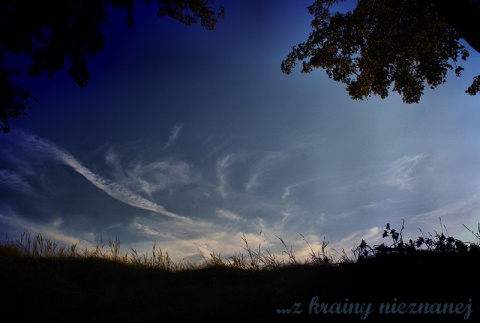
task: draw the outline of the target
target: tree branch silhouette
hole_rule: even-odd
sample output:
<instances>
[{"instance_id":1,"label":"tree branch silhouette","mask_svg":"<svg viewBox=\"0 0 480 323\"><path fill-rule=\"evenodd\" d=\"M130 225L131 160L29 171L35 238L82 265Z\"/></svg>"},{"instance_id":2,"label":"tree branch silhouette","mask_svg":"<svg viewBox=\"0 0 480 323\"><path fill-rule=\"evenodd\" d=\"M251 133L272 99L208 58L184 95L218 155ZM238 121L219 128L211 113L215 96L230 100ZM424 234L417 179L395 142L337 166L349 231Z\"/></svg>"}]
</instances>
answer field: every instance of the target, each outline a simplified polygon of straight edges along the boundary
<instances>
[{"instance_id":1,"label":"tree branch silhouette","mask_svg":"<svg viewBox=\"0 0 480 323\"><path fill-rule=\"evenodd\" d=\"M35 76L46 74L53 76L56 71L64 69L68 63L68 74L78 86L86 86L91 76L86 62L104 48L105 38L102 29L109 24L109 10L113 8L126 11L127 23L130 29L133 25L134 0L106 0L84 1L80 0L48 1L5 0L0 2L0 131L6 133L10 131L8 121L26 114L32 103L38 99L24 86L11 83L12 76L21 74ZM215 0L157 0L159 17L171 17L186 25L200 24L206 30L213 30L218 22L225 14L225 8L215 5ZM18 67L11 64L12 58L25 56L29 58L27 66Z\"/></svg>"},{"instance_id":2,"label":"tree branch silhouette","mask_svg":"<svg viewBox=\"0 0 480 323\"><path fill-rule=\"evenodd\" d=\"M351 98L362 100L375 94L385 99L391 90L399 93L405 103L418 103L426 85L433 89L446 81L447 72L452 69L458 77L464 69L456 62L467 59L469 52L460 42L462 38L480 53L480 33L477 27L480 17L480 0L470 0L449 1L443 0L359 0L354 10L345 13L331 12L332 6L345 0L317 0L307 9L314 18L311 24L313 30L306 41L295 46L282 63L281 70L289 75L298 62L302 63L301 73L309 73L318 68L324 69L329 78L345 84ZM472 84L466 91L470 96L480 92L480 75L475 77Z\"/></svg>"}]
</instances>

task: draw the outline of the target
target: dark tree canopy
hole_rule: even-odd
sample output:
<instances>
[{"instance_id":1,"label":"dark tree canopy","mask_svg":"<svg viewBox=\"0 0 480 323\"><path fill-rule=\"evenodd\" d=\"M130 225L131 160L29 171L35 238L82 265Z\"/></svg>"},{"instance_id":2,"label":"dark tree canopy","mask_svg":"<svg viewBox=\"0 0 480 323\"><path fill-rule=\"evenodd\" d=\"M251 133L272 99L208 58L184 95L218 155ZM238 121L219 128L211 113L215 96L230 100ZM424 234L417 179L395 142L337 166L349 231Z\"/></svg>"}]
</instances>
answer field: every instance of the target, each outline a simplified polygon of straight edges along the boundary
<instances>
[{"instance_id":1,"label":"dark tree canopy","mask_svg":"<svg viewBox=\"0 0 480 323\"><path fill-rule=\"evenodd\" d=\"M373 95L378 95L382 98L387 97L390 89L402 95L404 103L418 103L426 84L432 89L445 82L448 70L454 70L458 77L463 69L458 63L459 60L466 60L469 55L468 50L459 42L462 38L474 49L480 53L480 33L478 26L480 19L480 0L359 0L354 10L343 13L330 11L332 6L345 0L318 0L307 8L314 18L311 24L313 30L306 41L293 47L291 52L282 63L281 68L284 73L289 74L299 61L303 63L302 72L309 73L315 68L323 68L331 79L344 83L349 94L354 99L363 99ZM472 84L466 91L470 96L480 92L480 75L475 77Z\"/></svg>"},{"instance_id":2,"label":"dark tree canopy","mask_svg":"<svg viewBox=\"0 0 480 323\"><path fill-rule=\"evenodd\" d=\"M9 132L8 120L26 114L32 101L37 100L26 87L12 83L11 77L16 74L23 74L34 76L46 73L51 77L57 71L65 68L68 61L68 74L79 86L85 86L90 78L87 60L103 49L105 42L102 28L109 23L109 8L117 8L126 11L129 28L133 26L134 0L96 0L92 1L76 0L48 1L13 0L1 0L0 5L0 131ZM157 0L158 6L157 16L168 16L188 25L199 24L208 30L214 29L219 18L223 18L226 10L221 6L214 8L216 0ZM15 57L29 57L29 62L23 66L14 66Z\"/></svg>"}]
</instances>

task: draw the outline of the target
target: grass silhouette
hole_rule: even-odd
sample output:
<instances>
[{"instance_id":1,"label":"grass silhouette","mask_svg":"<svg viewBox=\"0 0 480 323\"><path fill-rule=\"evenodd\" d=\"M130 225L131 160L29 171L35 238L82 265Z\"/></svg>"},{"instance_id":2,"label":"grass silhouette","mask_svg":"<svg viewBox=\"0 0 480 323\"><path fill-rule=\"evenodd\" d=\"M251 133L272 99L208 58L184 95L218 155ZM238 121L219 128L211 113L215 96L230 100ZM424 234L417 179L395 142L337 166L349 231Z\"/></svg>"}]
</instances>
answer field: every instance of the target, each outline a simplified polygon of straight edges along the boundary
<instances>
[{"instance_id":1,"label":"grass silhouette","mask_svg":"<svg viewBox=\"0 0 480 323\"><path fill-rule=\"evenodd\" d=\"M280 238L287 256L287 261L260 246L253 248L243 235L245 254L238 254L224 260L216 253L204 256L204 263L173 262L168 254L154 244L151 255L139 254L132 248L130 254L120 254L120 240L109 240L91 249L79 250L76 245L62 246L53 241L25 231L18 240L9 240L0 247L0 303L3 310L22 321L43 319L55 322L193 322L251 320L286 321L360 321L403 322L407 319L420 319L431 322L478 321L477 297L479 293L478 270L477 262L480 258L480 233L472 232L478 241L467 244L441 232L403 241L403 225L399 232L387 224L382 236L392 242L370 247L364 239L354 251L355 259L349 259L345 254L338 260L331 258L325 241L318 253L305 240L311 251L309 260L301 263L296 258L292 249Z\"/></svg>"}]
</instances>

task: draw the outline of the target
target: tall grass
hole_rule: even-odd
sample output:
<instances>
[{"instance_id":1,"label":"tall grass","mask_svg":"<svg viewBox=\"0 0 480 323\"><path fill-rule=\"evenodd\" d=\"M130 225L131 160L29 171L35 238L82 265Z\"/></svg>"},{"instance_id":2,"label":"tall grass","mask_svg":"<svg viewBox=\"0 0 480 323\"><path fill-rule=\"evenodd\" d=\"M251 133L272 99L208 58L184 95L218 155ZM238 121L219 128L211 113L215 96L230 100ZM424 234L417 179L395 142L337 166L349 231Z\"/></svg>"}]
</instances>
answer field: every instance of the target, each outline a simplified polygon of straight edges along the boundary
<instances>
[{"instance_id":1,"label":"tall grass","mask_svg":"<svg viewBox=\"0 0 480 323\"><path fill-rule=\"evenodd\" d=\"M206 255L199 249L204 261L200 263L194 263L184 260L174 263L168 252L164 251L154 243L150 254L141 254L131 247L129 253L121 254L120 249L120 242L117 237L114 241L109 239L105 242L101 236L100 243L93 248L84 247L81 251L75 243L69 246L63 245L54 240L45 238L39 233L32 235L27 229L22 233L19 239L12 240L7 237L6 242L0 249L4 254L8 253L32 259L45 258L63 259L70 258L98 258L131 265L171 271L181 271L223 266L247 270L270 270L295 265L323 265L328 266L346 263L358 262L391 254L407 256L418 252L451 253L475 253L480 255L480 222L477 233L463 225L469 231L475 236L477 242L465 243L448 235L448 231L438 233L425 235L423 234L415 239L404 240L403 235L404 221L399 232L387 223L382 235L383 238L390 238L391 242L378 245L371 246L364 240L353 250L354 259L348 256L344 249L341 253L328 249L328 242L324 239L319 250L315 251L306 237L301 235L309 250L309 258L300 262L295 255L292 247L288 247L287 243L281 238L277 236L284 248L280 256L273 253L268 246L262 246L266 240L265 235L261 231L256 245L252 246L244 234L240 235L244 245L242 249L247 253L238 253L223 260L220 254L213 251ZM332 255L332 251L336 253L336 257Z\"/></svg>"}]
</instances>

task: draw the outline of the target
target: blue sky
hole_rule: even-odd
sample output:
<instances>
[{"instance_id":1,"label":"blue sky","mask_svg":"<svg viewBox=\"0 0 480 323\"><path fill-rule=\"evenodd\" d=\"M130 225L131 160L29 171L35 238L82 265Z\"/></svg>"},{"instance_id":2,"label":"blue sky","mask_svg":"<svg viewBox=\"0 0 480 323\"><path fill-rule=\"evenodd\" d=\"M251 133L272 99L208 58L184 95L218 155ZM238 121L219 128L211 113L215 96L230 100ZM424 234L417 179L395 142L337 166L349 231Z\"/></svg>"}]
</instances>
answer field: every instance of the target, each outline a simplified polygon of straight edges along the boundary
<instances>
[{"instance_id":1,"label":"blue sky","mask_svg":"<svg viewBox=\"0 0 480 323\"><path fill-rule=\"evenodd\" d=\"M462 225L475 229L480 221L480 122L479 97L469 97L464 91L478 72L479 54L472 51L461 78L451 73L446 83L433 90L427 89L419 104L407 105L394 93L384 100L374 97L364 101L352 101L342 85L328 79L322 70L302 75L298 68L290 75L281 74L280 64L293 46L305 40L309 33L311 17L306 8L313 1L221 1L228 11L213 32L195 26L188 27L167 18L156 17L154 4L139 4L136 8L134 27L128 30L123 12L113 12L111 25L106 29L106 48L89 61L92 77L87 87L81 89L62 71L51 78L43 77L23 80L40 99L28 116L12 123L13 131L0 140L0 234L15 239L25 229L63 242L91 246L99 243L100 237L120 240L126 253L131 246L140 252L150 252L154 241L175 259L201 259L201 253L217 252L225 257L244 250L240 234L244 234L252 245L258 245L260 231L266 240L261 245L280 255L283 249L280 236L300 258L310 250L300 234L317 250L325 238L335 250L349 252L364 238L371 244L380 243L383 226L388 222L399 229L405 219L405 237L416 238L421 232L441 231L440 218L450 234L465 241L474 241L474 237Z\"/></svg>"}]
</instances>

